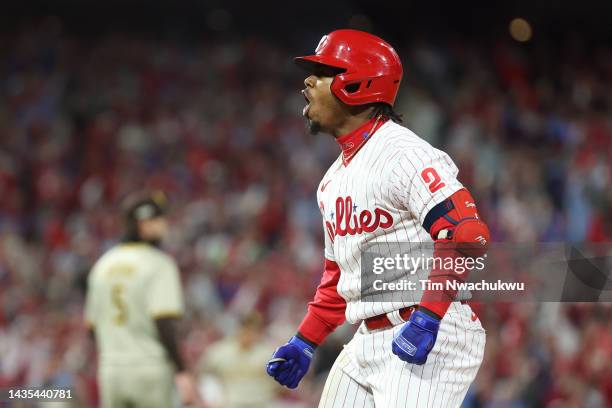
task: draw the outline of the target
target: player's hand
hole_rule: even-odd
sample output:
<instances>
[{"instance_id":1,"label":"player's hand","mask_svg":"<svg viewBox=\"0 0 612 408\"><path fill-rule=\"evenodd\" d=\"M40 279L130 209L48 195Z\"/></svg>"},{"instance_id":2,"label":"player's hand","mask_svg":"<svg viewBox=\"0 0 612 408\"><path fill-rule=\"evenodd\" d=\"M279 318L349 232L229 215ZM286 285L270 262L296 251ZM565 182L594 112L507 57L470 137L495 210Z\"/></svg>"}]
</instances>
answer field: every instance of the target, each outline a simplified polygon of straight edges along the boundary
<instances>
[{"instance_id":1,"label":"player's hand","mask_svg":"<svg viewBox=\"0 0 612 408\"><path fill-rule=\"evenodd\" d=\"M267 373L275 379L279 383L291 389L295 389L308 370L314 353L314 348L309 344L294 335L287 343L276 350L267 365Z\"/></svg>"},{"instance_id":2,"label":"player's hand","mask_svg":"<svg viewBox=\"0 0 612 408\"><path fill-rule=\"evenodd\" d=\"M420 365L425 363L428 355L435 343L440 323L440 319L418 310L413 312L408 320L394 337L392 344L392 352L402 360L409 363Z\"/></svg>"},{"instance_id":3,"label":"player's hand","mask_svg":"<svg viewBox=\"0 0 612 408\"><path fill-rule=\"evenodd\" d=\"M175 380L182 405L197 408L204 408L205 405L201 396L198 390L197 384L193 375L185 371L176 373Z\"/></svg>"}]
</instances>

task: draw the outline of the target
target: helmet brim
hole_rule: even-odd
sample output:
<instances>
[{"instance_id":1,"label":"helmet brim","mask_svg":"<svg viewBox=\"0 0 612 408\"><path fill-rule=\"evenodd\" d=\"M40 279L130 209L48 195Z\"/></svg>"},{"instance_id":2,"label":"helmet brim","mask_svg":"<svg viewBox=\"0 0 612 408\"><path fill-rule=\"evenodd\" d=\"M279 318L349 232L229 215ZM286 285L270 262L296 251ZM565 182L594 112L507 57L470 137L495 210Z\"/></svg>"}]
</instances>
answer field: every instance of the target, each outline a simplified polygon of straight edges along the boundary
<instances>
[{"instance_id":1,"label":"helmet brim","mask_svg":"<svg viewBox=\"0 0 612 408\"><path fill-rule=\"evenodd\" d=\"M309 56L303 56L294 58L295 64L300 68L308 72L312 73L317 71L322 66L329 67L338 70L338 74L346 71L348 67L341 61L337 59L326 56L314 55Z\"/></svg>"}]
</instances>

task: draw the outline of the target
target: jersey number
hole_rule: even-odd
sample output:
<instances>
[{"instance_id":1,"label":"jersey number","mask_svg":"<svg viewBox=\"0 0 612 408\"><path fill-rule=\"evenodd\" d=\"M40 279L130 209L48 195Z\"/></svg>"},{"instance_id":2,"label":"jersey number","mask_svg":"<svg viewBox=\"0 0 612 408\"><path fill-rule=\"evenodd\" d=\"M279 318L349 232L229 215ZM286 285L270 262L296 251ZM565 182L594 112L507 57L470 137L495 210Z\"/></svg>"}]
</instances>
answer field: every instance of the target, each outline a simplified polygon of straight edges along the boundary
<instances>
[{"instance_id":1,"label":"jersey number","mask_svg":"<svg viewBox=\"0 0 612 408\"><path fill-rule=\"evenodd\" d=\"M111 286L111 299L112 303L116 310L114 320L117 325L122 325L126 323L127 319L127 307L124 300L124 288L123 284L116 283Z\"/></svg>"},{"instance_id":2,"label":"jersey number","mask_svg":"<svg viewBox=\"0 0 612 408\"><path fill-rule=\"evenodd\" d=\"M439 175L435 169L431 167L427 167L422 171L421 175L424 181L428 186L431 193L434 193L440 189L445 186L445 183L441 181L441 179Z\"/></svg>"}]
</instances>

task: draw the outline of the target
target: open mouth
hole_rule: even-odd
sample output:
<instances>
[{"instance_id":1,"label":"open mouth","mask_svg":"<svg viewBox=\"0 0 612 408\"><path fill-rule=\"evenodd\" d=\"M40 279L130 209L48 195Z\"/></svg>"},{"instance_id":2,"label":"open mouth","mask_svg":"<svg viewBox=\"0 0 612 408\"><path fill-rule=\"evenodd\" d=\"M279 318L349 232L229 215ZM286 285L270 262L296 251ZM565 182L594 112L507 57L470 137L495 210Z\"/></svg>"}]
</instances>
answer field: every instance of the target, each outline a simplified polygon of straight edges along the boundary
<instances>
[{"instance_id":1,"label":"open mouth","mask_svg":"<svg viewBox=\"0 0 612 408\"><path fill-rule=\"evenodd\" d=\"M308 97L307 92L306 90L302 90L302 94L307 104L304 106L303 111L303 116L305 116L306 117L310 108L310 101Z\"/></svg>"}]
</instances>

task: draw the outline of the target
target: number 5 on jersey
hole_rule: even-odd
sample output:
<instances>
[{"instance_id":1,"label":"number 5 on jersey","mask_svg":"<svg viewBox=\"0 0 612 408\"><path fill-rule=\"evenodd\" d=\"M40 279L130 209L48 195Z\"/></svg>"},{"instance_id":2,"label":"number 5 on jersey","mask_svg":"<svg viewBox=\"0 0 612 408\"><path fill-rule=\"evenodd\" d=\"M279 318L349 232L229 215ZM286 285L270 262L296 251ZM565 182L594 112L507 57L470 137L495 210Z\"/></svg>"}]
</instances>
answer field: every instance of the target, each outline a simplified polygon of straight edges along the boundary
<instances>
[{"instance_id":1,"label":"number 5 on jersey","mask_svg":"<svg viewBox=\"0 0 612 408\"><path fill-rule=\"evenodd\" d=\"M423 180L428 186L431 193L434 193L445 186L445 183L441 181L441 178L436 170L432 167L427 167L421 172L421 176Z\"/></svg>"},{"instance_id":2,"label":"number 5 on jersey","mask_svg":"<svg viewBox=\"0 0 612 408\"><path fill-rule=\"evenodd\" d=\"M126 323L127 319L127 307L125 303L124 296L124 286L119 283L114 283L111 288L111 299L114 306L117 312L114 318L115 323L118 325L122 325Z\"/></svg>"}]
</instances>

